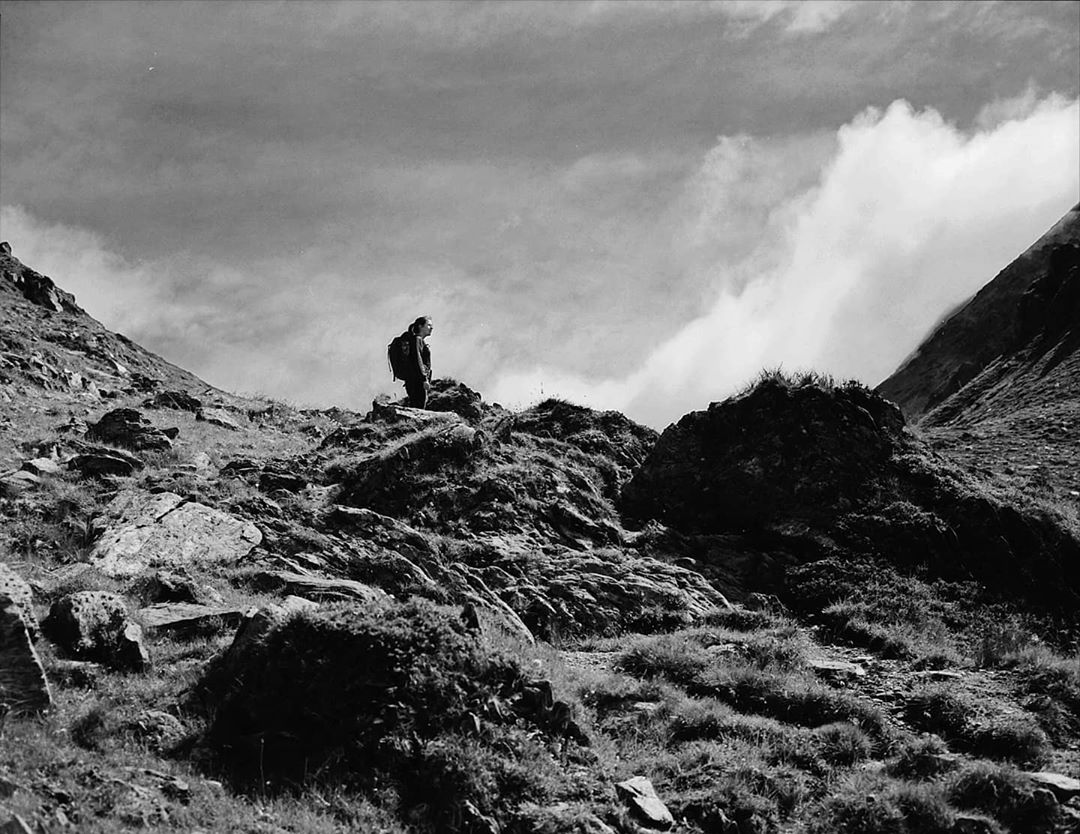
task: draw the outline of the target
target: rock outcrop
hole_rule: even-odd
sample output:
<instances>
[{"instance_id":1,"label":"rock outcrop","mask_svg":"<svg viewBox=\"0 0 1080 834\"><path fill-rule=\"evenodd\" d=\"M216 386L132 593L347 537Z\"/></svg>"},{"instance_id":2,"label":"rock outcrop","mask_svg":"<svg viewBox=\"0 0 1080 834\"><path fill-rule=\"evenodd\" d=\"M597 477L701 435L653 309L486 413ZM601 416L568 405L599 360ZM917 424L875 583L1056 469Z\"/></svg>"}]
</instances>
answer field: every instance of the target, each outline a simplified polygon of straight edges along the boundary
<instances>
[{"instance_id":1,"label":"rock outcrop","mask_svg":"<svg viewBox=\"0 0 1080 834\"><path fill-rule=\"evenodd\" d=\"M84 591L71 594L54 603L43 625L50 638L75 659L99 662L116 669L139 671L149 666L149 657L142 641L142 628L130 619L124 599L116 594L98 591Z\"/></svg>"},{"instance_id":2,"label":"rock outcrop","mask_svg":"<svg viewBox=\"0 0 1080 834\"><path fill-rule=\"evenodd\" d=\"M128 491L120 494L108 505L102 517L94 520L98 539L90 555L90 562L105 574L115 577L133 576L149 568L232 564L246 554L263 539L256 526L215 509L168 492L154 494L138 491Z\"/></svg>"},{"instance_id":3,"label":"rock outcrop","mask_svg":"<svg viewBox=\"0 0 1080 834\"><path fill-rule=\"evenodd\" d=\"M6 704L15 715L40 713L50 708L52 701L50 688L35 648L22 603L12 599L5 588L0 587L0 702Z\"/></svg>"},{"instance_id":4,"label":"rock outcrop","mask_svg":"<svg viewBox=\"0 0 1080 834\"><path fill-rule=\"evenodd\" d=\"M656 519L688 534L733 534L786 552L798 562L836 555L882 558L904 569L922 567L950 580L974 578L1000 591L1053 607L1074 606L1080 599L1080 542L1064 520L1037 505L1003 501L988 483L960 471L907 431L898 408L861 387L789 382L778 376L765 379L747 393L686 416L663 433L651 455L624 490L623 509L640 520Z\"/></svg>"},{"instance_id":5,"label":"rock outcrop","mask_svg":"<svg viewBox=\"0 0 1080 834\"><path fill-rule=\"evenodd\" d=\"M96 423L90 426L87 435L88 439L111 444L136 451L149 450L165 450L170 448L178 430L159 430L137 410L129 408L122 408L109 411Z\"/></svg>"}]
</instances>

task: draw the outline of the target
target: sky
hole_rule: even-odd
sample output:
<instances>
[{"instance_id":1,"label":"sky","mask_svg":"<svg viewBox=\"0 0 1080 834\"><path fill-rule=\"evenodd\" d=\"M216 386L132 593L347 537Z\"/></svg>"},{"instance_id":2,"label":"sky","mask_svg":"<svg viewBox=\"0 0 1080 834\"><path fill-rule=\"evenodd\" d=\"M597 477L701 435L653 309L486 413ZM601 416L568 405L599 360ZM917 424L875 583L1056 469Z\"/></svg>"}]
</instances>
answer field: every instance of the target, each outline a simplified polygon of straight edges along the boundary
<instances>
[{"instance_id":1,"label":"sky","mask_svg":"<svg viewBox=\"0 0 1080 834\"><path fill-rule=\"evenodd\" d=\"M763 369L814 370L874 386L892 373L944 315L968 298L1080 200L1080 4L1068 2L508 2L0 2L0 236L23 263L50 276L100 322L225 390L269 396L301 406L367 410L374 395L397 392L386 364L386 344L420 314L433 316L433 368L514 409L557 395L599 409L616 409L656 429L743 389Z\"/></svg>"}]
</instances>

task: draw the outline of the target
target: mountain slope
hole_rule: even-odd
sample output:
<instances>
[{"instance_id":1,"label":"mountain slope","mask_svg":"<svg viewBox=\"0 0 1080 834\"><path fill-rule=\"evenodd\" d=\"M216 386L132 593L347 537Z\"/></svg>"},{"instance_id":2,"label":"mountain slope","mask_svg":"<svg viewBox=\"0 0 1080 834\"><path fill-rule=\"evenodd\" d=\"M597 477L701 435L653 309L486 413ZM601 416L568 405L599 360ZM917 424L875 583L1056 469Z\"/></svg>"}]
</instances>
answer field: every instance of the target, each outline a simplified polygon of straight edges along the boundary
<instances>
[{"instance_id":1,"label":"mountain slope","mask_svg":"<svg viewBox=\"0 0 1080 834\"><path fill-rule=\"evenodd\" d=\"M938 328L894 374L877 387L877 393L897 403L935 445L968 467L994 478L1000 490L1021 490L1059 504L1074 516L1080 514L1080 375L1080 209L1078 205Z\"/></svg>"},{"instance_id":2,"label":"mountain slope","mask_svg":"<svg viewBox=\"0 0 1080 834\"><path fill-rule=\"evenodd\" d=\"M307 410L222 392L99 325L62 289L0 251L0 829L20 831L226 831L291 832L635 834L658 826L682 834L840 832L868 813L889 831L968 830L1063 832L1080 817L1080 751L1080 670L1070 649L1076 613L1030 609L1014 594L1050 585L1056 598L1075 590L1076 536L1026 498L983 490L985 480L928 449L895 407L864 389L765 377L743 395L686 417L663 438L622 416L552 400L513 414L453 380L436 380L426 412L379 397L368 414Z\"/></svg>"},{"instance_id":3,"label":"mountain slope","mask_svg":"<svg viewBox=\"0 0 1080 834\"><path fill-rule=\"evenodd\" d=\"M1055 349L1062 339L1067 341L1064 353L1076 352L1075 333L1080 324L1075 270L1080 239L1080 204L1065 214L1053 227L947 319L919 347L890 377L878 385L875 391L899 405L909 420L916 420L962 389L995 361L1017 357L1031 364L1047 351Z\"/></svg>"}]
</instances>

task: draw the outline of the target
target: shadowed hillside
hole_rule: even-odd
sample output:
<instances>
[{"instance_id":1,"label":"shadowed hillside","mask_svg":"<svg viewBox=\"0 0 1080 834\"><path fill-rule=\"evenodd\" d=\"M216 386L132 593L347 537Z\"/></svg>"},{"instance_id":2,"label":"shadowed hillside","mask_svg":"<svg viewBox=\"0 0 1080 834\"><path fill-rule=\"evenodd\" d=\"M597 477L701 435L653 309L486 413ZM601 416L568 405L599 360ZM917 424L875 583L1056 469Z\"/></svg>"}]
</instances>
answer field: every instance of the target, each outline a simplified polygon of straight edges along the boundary
<instances>
[{"instance_id":1,"label":"shadowed hillside","mask_svg":"<svg viewBox=\"0 0 1080 834\"><path fill-rule=\"evenodd\" d=\"M436 380L427 412L380 395L365 415L224 393L104 328L56 285L4 252L0 260L0 827L11 831L508 832L627 834L656 830L734 834L1067 832L1080 821L1080 668L1077 657L1080 527L1059 489L1016 480L971 459L969 437L991 438L986 408L1010 415L1010 444L994 440L1002 468L1025 446L1024 409L1061 406L1037 393L1071 373L1075 319L1055 314L1076 280L1066 249L1036 282L1012 370L974 378L911 427L895 404L857 384L766 372L738 396L687 415L661 435L622 416L552 399L513 413L453 379ZM1054 449L1076 455L1070 427Z\"/></svg>"}]
</instances>

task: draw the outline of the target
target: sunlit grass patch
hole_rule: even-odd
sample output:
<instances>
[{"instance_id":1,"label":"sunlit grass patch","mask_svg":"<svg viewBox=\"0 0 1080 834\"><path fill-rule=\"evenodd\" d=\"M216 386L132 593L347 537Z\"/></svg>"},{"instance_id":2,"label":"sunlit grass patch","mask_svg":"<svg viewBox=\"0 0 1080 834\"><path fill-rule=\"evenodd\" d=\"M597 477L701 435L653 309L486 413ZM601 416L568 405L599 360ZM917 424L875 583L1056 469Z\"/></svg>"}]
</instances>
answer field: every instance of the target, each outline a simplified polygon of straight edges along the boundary
<instances>
[{"instance_id":1,"label":"sunlit grass patch","mask_svg":"<svg viewBox=\"0 0 1080 834\"><path fill-rule=\"evenodd\" d=\"M981 756L1009 761L1029 766L1037 766L1045 763L1050 751L1050 745L1045 733L1038 727L1033 718L1005 715L982 715L977 700L969 694L957 691L943 684L920 687L908 697L905 707L907 718L912 725L922 730L942 735L959 749Z\"/></svg>"},{"instance_id":2,"label":"sunlit grass patch","mask_svg":"<svg viewBox=\"0 0 1080 834\"><path fill-rule=\"evenodd\" d=\"M1053 830L1060 816L1057 800L1045 791L1037 791L1028 779L1010 767L983 762L976 762L967 766L949 780L948 795L951 802L961 808L978 810L991 815L1015 831L1030 834L1042 834Z\"/></svg>"}]
</instances>

